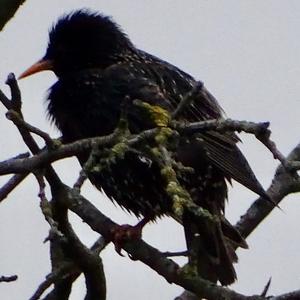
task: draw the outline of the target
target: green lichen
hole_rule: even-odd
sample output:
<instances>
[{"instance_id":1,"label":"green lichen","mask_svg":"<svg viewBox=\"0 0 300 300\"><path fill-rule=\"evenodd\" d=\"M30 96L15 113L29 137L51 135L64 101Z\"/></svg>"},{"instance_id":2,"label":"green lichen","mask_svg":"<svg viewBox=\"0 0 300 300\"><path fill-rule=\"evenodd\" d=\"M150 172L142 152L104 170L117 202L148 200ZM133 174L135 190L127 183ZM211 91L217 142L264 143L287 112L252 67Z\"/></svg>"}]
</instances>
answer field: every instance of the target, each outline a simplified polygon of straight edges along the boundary
<instances>
[{"instance_id":1,"label":"green lichen","mask_svg":"<svg viewBox=\"0 0 300 300\"><path fill-rule=\"evenodd\" d=\"M189 193L184 189L183 188L177 181L170 181L168 184L166 189L169 194L175 196L175 195L183 199L189 200L190 198Z\"/></svg>"},{"instance_id":2,"label":"green lichen","mask_svg":"<svg viewBox=\"0 0 300 300\"><path fill-rule=\"evenodd\" d=\"M162 156L160 149L157 147L153 147L150 149L151 155L152 155L158 160L160 160Z\"/></svg>"},{"instance_id":3,"label":"green lichen","mask_svg":"<svg viewBox=\"0 0 300 300\"><path fill-rule=\"evenodd\" d=\"M185 190L177 179L177 175L174 169L170 166L166 166L161 169L161 174L167 183L166 188L167 193L173 201L173 211L175 215L181 218L184 212L188 211L194 215L204 219L207 221L214 223L219 222L218 217L211 214L208 210L201 207L195 204L191 198L190 194Z\"/></svg>"},{"instance_id":4,"label":"green lichen","mask_svg":"<svg viewBox=\"0 0 300 300\"><path fill-rule=\"evenodd\" d=\"M51 148L51 150L55 150L59 148L61 145L62 147L62 141L59 139L52 139Z\"/></svg>"},{"instance_id":5,"label":"green lichen","mask_svg":"<svg viewBox=\"0 0 300 300\"><path fill-rule=\"evenodd\" d=\"M173 135L173 131L172 129L167 127L164 127L159 130L160 131L156 134L155 139L156 143L160 145L163 145L167 143L172 135Z\"/></svg>"},{"instance_id":6,"label":"green lichen","mask_svg":"<svg viewBox=\"0 0 300 300\"><path fill-rule=\"evenodd\" d=\"M207 220L208 221L212 222L210 223L215 223L219 222L219 220L218 216L214 215L211 214L208 210L198 206L192 206L191 208L194 214L195 215Z\"/></svg>"},{"instance_id":7,"label":"green lichen","mask_svg":"<svg viewBox=\"0 0 300 300\"><path fill-rule=\"evenodd\" d=\"M128 149L128 145L125 141L118 143L111 148L110 154L111 156L116 158L123 159L125 154L126 153Z\"/></svg>"},{"instance_id":8,"label":"green lichen","mask_svg":"<svg viewBox=\"0 0 300 300\"><path fill-rule=\"evenodd\" d=\"M90 173L99 173L103 170L105 169L109 169L112 165L117 163L118 160L124 159L125 153L128 151L129 147L125 140L116 144L110 149L93 149L91 153L89 158L84 167L84 169L87 174Z\"/></svg>"},{"instance_id":9,"label":"green lichen","mask_svg":"<svg viewBox=\"0 0 300 300\"><path fill-rule=\"evenodd\" d=\"M182 217L183 214L188 205L189 202L192 201L188 192L184 189L182 187L178 182L174 181L170 181L167 186L166 190L173 200L173 210L176 215L180 217Z\"/></svg>"},{"instance_id":10,"label":"green lichen","mask_svg":"<svg viewBox=\"0 0 300 300\"><path fill-rule=\"evenodd\" d=\"M185 278L190 277L188 278L193 277L199 276L198 275L198 273L197 264L193 263L187 263L189 264L185 264L182 268L181 266L179 273L180 271L180 274L184 276Z\"/></svg>"},{"instance_id":11,"label":"green lichen","mask_svg":"<svg viewBox=\"0 0 300 300\"><path fill-rule=\"evenodd\" d=\"M136 100L135 99L134 104L143 109L144 112L148 115L150 119L154 124L155 126L160 127L167 127L171 120L171 116L169 112L165 109L160 106L156 105L152 105L146 102L144 102L140 100Z\"/></svg>"},{"instance_id":12,"label":"green lichen","mask_svg":"<svg viewBox=\"0 0 300 300\"><path fill-rule=\"evenodd\" d=\"M167 182L169 182L175 179L176 177L176 173L173 168L169 166L165 166L165 167L161 169L161 173L164 178L165 178Z\"/></svg>"},{"instance_id":13,"label":"green lichen","mask_svg":"<svg viewBox=\"0 0 300 300\"><path fill-rule=\"evenodd\" d=\"M188 203L193 201L192 200L188 192L182 187L177 179L177 177L176 173L172 167L167 165L161 169L161 174L167 183L166 187L166 191L167 193L173 201L173 211L175 215L181 218Z\"/></svg>"}]
</instances>

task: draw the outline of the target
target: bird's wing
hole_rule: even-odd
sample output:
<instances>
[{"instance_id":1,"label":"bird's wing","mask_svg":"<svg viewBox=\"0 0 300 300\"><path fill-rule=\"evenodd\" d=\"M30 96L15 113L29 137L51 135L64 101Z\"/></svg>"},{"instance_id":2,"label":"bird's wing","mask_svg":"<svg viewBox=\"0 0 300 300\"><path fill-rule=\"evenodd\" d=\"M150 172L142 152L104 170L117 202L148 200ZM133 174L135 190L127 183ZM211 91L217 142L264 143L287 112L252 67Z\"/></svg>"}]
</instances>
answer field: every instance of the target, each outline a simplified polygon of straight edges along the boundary
<instances>
[{"instance_id":1,"label":"bird's wing","mask_svg":"<svg viewBox=\"0 0 300 300\"><path fill-rule=\"evenodd\" d=\"M208 160L212 163L217 167L222 170L226 177L232 178L254 192L262 196L266 197L266 194L264 190L254 174L249 164L244 156L235 143L229 135L222 135L216 132L208 132L208 133L199 135L200 139L199 139L202 146L205 149Z\"/></svg>"},{"instance_id":2,"label":"bird's wing","mask_svg":"<svg viewBox=\"0 0 300 300\"><path fill-rule=\"evenodd\" d=\"M174 110L182 98L192 89L196 82L192 77L171 65L155 61L151 61L147 63L127 64L114 65L108 72L109 81L114 84L119 83L117 90L127 94L133 98L140 99L151 104L157 104L169 110ZM232 178L259 195L266 196L265 192L261 185L256 178L246 159L236 145L239 139L234 133L219 133L214 131L210 131L197 136L202 146L207 154L207 159L214 165L221 170L228 179ZM193 102L183 111L182 118L188 122L192 122L222 118L223 114L222 109L215 98L211 94L204 86ZM141 122L140 113L133 108L130 112L132 118L136 118L135 123ZM145 123L145 118L141 121ZM143 127L141 123L139 127Z\"/></svg>"},{"instance_id":3,"label":"bird's wing","mask_svg":"<svg viewBox=\"0 0 300 300\"><path fill-rule=\"evenodd\" d=\"M254 174L248 162L242 153L236 145L240 140L236 134L231 132L225 133L221 133L214 131L208 131L210 132L198 135L200 142L205 150L209 161L224 172L225 176L235 180L254 192L262 196L266 197L266 193ZM198 121L205 119L217 119L223 117L223 112L215 98L204 87L194 102L195 109L197 110L199 116Z\"/></svg>"}]
</instances>

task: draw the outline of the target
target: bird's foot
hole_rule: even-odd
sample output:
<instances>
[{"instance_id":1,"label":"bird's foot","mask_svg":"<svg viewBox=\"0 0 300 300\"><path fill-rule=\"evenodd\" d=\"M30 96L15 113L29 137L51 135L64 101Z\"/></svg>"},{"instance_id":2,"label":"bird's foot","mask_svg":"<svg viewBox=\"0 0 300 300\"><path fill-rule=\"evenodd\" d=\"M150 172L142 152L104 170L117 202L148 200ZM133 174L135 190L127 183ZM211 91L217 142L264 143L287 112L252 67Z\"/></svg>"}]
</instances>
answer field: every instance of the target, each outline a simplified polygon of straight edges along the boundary
<instances>
[{"instance_id":1,"label":"bird's foot","mask_svg":"<svg viewBox=\"0 0 300 300\"><path fill-rule=\"evenodd\" d=\"M112 237L113 235L112 242L114 243L116 252L120 255L124 256L121 252L124 245L127 241L133 240L137 240L141 239L142 235L142 230L145 225L149 222L149 218L144 218L138 223L134 226L128 224L120 225L116 225L112 230Z\"/></svg>"}]
</instances>

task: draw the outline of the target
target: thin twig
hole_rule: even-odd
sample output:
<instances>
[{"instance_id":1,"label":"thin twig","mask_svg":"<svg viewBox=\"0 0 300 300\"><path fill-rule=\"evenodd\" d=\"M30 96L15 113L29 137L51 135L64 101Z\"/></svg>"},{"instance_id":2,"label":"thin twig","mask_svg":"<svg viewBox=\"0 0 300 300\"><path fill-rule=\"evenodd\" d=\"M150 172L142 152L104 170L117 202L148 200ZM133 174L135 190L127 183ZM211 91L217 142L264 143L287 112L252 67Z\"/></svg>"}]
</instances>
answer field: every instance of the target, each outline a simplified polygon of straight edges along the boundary
<instances>
[{"instance_id":1,"label":"thin twig","mask_svg":"<svg viewBox=\"0 0 300 300\"><path fill-rule=\"evenodd\" d=\"M8 182L0 188L0 202L2 202L19 184L28 176L28 173L24 173L26 174L16 174L11 178L10 178Z\"/></svg>"},{"instance_id":2,"label":"thin twig","mask_svg":"<svg viewBox=\"0 0 300 300\"><path fill-rule=\"evenodd\" d=\"M272 278L273 277L270 277L261 294L262 297L266 297L267 293L269 290L271 284Z\"/></svg>"},{"instance_id":3,"label":"thin twig","mask_svg":"<svg viewBox=\"0 0 300 300\"><path fill-rule=\"evenodd\" d=\"M11 109L17 112L22 116L21 108L22 106L21 97L21 93L16 80L14 73L10 73L7 78L6 82L5 83L10 87L11 93Z\"/></svg>"},{"instance_id":4,"label":"thin twig","mask_svg":"<svg viewBox=\"0 0 300 300\"><path fill-rule=\"evenodd\" d=\"M79 276L81 272L74 264L75 263L66 262L62 265L61 265L59 269L53 271L47 275L45 280L40 284L35 292L30 298L29 300L38 300L47 289L53 284L57 282L63 278L71 275L72 273L73 277L75 275Z\"/></svg>"},{"instance_id":5,"label":"thin twig","mask_svg":"<svg viewBox=\"0 0 300 300\"><path fill-rule=\"evenodd\" d=\"M12 158L13 159L20 159L27 158L31 155L30 154L29 152L27 152L19 154Z\"/></svg>"},{"instance_id":6,"label":"thin twig","mask_svg":"<svg viewBox=\"0 0 300 300\"><path fill-rule=\"evenodd\" d=\"M75 183L74 182L73 188L77 190L79 193L84 183L87 179L87 176L83 169L80 172L79 176Z\"/></svg>"},{"instance_id":7,"label":"thin twig","mask_svg":"<svg viewBox=\"0 0 300 300\"><path fill-rule=\"evenodd\" d=\"M36 170L35 175L35 176L39 186L39 191L38 196L40 199L40 207L43 214L46 220L50 226L50 231L48 237L44 240L44 244L45 243L49 241L53 241L55 239L60 239L65 241L63 233L59 230L57 222L54 220L52 210L51 204L48 200L46 196L45 189L46 185L42 173Z\"/></svg>"},{"instance_id":8,"label":"thin twig","mask_svg":"<svg viewBox=\"0 0 300 300\"><path fill-rule=\"evenodd\" d=\"M173 122L175 128L179 131L183 133L189 134L193 134L198 132L213 131L217 131L221 133L228 132L235 132L233 131L241 132L241 131L255 135L258 134L270 135L269 126L269 122L262 122L258 123L246 121L240 121L229 119L211 119L213 120L200 121L186 124L182 124L182 122Z\"/></svg>"},{"instance_id":9,"label":"thin twig","mask_svg":"<svg viewBox=\"0 0 300 300\"><path fill-rule=\"evenodd\" d=\"M7 98L5 94L0 90L0 102L5 106L7 110L11 109L11 103L9 98Z\"/></svg>"},{"instance_id":10,"label":"thin twig","mask_svg":"<svg viewBox=\"0 0 300 300\"><path fill-rule=\"evenodd\" d=\"M279 150L276 146L275 142L270 139L270 135L268 133L264 133L263 132L255 134L256 138L264 145L268 148L273 155L274 159L278 159L286 169L287 167L288 169L289 165L285 157Z\"/></svg>"},{"instance_id":11,"label":"thin twig","mask_svg":"<svg viewBox=\"0 0 300 300\"><path fill-rule=\"evenodd\" d=\"M167 252L162 252L162 255L166 257L175 257L184 256L188 256L189 252L188 254L188 251L184 250L186 251L171 252L165 251Z\"/></svg>"},{"instance_id":12,"label":"thin twig","mask_svg":"<svg viewBox=\"0 0 300 300\"><path fill-rule=\"evenodd\" d=\"M67 278L72 277L75 281L77 277L79 277L82 272L74 262L66 262L58 268L47 275L45 280L41 283L36 291L33 295L29 300L38 300L42 295L51 285L60 280L63 278ZM107 243L103 237L99 237L95 242L90 249L92 251L96 254L94 255L99 255L102 250L106 247Z\"/></svg>"},{"instance_id":13,"label":"thin twig","mask_svg":"<svg viewBox=\"0 0 300 300\"><path fill-rule=\"evenodd\" d=\"M276 145L270 138L271 132L268 128L269 126L269 122L254 123L254 122L231 120L233 119L217 119L215 120L210 120L192 123L186 125L179 122L173 122L174 126L179 132L184 133L193 134L205 131L215 131L220 133L225 132L243 132L255 135L256 138L264 145L266 146L273 155L274 158L279 160L283 165L288 168L289 166L288 162L276 146Z\"/></svg>"},{"instance_id":14,"label":"thin twig","mask_svg":"<svg viewBox=\"0 0 300 300\"><path fill-rule=\"evenodd\" d=\"M20 116L19 112L17 112L14 110L10 110L6 113L6 117L10 120L16 125L26 129L30 132L35 134L41 137L45 142L48 147L53 148L54 146L54 140L45 132L36 127L35 127L24 121L24 119Z\"/></svg>"},{"instance_id":15,"label":"thin twig","mask_svg":"<svg viewBox=\"0 0 300 300\"><path fill-rule=\"evenodd\" d=\"M92 145L96 145L96 147L104 147L113 146L118 140L118 133L114 133L107 136L83 139L66 145L57 145L56 149L51 149L51 152L47 151L44 151L40 154L27 160L16 160L10 161L10 165L6 164L0 163L0 174L4 175L5 174L25 172L31 171L36 168L50 163L57 160L76 155L81 152L91 149ZM245 132L261 136L263 131L266 136L269 135L268 123L257 123L242 121L236 121L228 119L226 120L212 120L182 125L178 123L174 123L175 128L184 134L189 134L197 132L203 132L211 130L215 130L219 132L230 131L245 131ZM127 142L128 146L132 147L140 144L155 136L159 132L158 128L148 130L144 131L137 135L127 137ZM279 152L273 144L271 151L277 158ZM284 165L290 165L287 161L279 155L280 158ZM9 168L12 172L6 172Z\"/></svg>"},{"instance_id":16,"label":"thin twig","mask_svg":"<svg viewBox=\"0 0 300 300\"><path fill-rule=\"evenodd\" d=\"M38 168L44 167L52 162L68 157L75 156L83 152L90 150L93 146L97 148L113 146L118 140L117 134L112 134L110 135L101 137L89 138L77 141L69 144L61 145L56 148L49 151L46 149L42 151L38 154L26 159L11 159L4 161L0 163L0 175L4 175L14 173L21 173L30 171L31 172ZM136 139L136 136L128 143L140 142L140 139ZM154 130L148 131L150 135L154 134Z\"/></svg>"},{"instance_id":17,"label":"thin twig","mask_svg":"<svg viewBox=\"0 0 300 300\"><path fill-rule=\"evenodd\" d=\"M0 282L12 282L17 280L18 278L18 276L17 275L14 275L10 276L0 276Z\"/></svg>"}]
</instances>

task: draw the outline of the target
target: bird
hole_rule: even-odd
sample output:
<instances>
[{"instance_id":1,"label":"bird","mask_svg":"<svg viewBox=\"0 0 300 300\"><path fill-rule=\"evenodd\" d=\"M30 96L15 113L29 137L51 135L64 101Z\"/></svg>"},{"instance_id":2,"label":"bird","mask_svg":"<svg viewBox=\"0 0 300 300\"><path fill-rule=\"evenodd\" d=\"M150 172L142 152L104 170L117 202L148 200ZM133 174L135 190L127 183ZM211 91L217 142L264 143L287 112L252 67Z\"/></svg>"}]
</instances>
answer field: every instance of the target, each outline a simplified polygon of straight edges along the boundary
<instances>
[{"instance_id":1,"label":"bird","mask_svg":"<svg viewBox=\"0 0 300 300\"><path fill-rule=\"evenodd\" d=\"M145 130L157 127L157 125L134 100L136 99L153 107L157 107L171 115L185 96L192 91L199 83L195 78L173 65L136 47L120 26L109 16L87 9L80 9L64 15L53 25L49 32L49 40L45 55L20 75L20 79L45 70L53 71L59 80L50 87L47 99L49 117L61 132L63 143L69 143L85 138L107 135L113 133L119 123L124 103L128 102L126 114L130 134L138 134ZM172 153L172 159L192 171L178 177L178 182L187 192L195 205L218 217L220 221L213 225L189 212L185 212L179 221L183 225L188 251L194 251L198 274L205 279L225 285L231 285L236 279L236 274L233 264L238 260L234 250L238 247L247 248L247 243L236 229L226 220L224 210L229 184L233 179L264 198L268 197L238 146L239 139L236 134L228 132L222 133L212 130L185 137L179 137L179 141ZM89 179L99 190L103 190L110 199L137 217L152 221L162 216L174 217L173 202L165 187L166 182L161 173L161 167L156 161L137 151L126 151L122 157L117 159L106 167L102 167L99 173L88 174ZM204 85L201 85L199 92L177 117L177 121L186 123L225 118L223 110L217 101ZM77 156L83 166L91 153L85 152Z\"/></svg>"}]
</instances>

